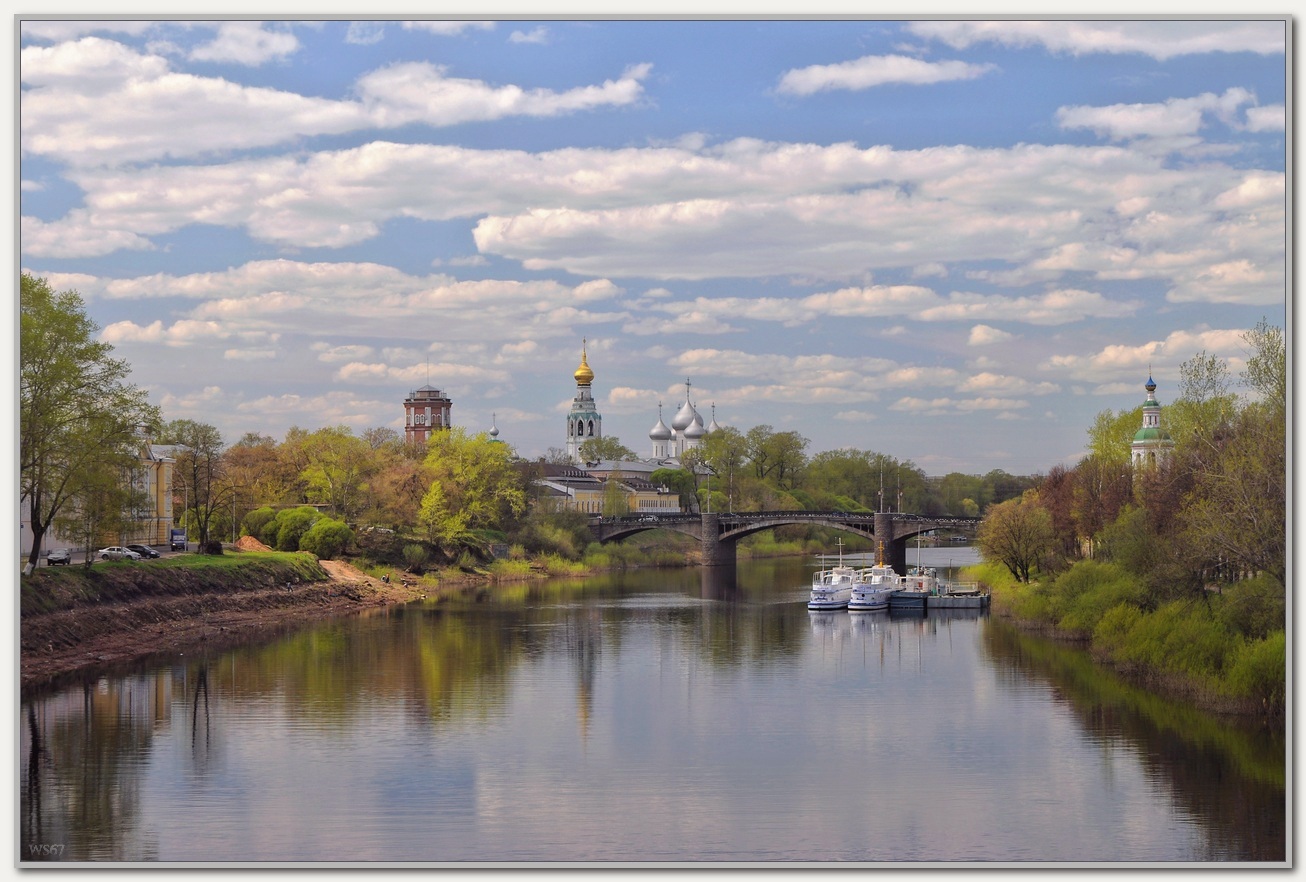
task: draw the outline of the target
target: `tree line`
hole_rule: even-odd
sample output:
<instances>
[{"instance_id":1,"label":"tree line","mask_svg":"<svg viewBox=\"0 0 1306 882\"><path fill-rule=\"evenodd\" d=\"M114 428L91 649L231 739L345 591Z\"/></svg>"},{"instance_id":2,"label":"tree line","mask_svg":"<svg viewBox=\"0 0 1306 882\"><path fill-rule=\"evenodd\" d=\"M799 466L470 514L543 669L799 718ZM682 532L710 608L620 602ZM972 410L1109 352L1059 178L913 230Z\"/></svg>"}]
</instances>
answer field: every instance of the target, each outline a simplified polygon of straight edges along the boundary
<instances>
[{"instance_id":1,"label":"tree line","mask_svg":"<svg viewBox=\"0 0 1306 882\"><path fill-rule=\"evenodd\" d=\"M76 291L54 292L43 278L21 275L21 498L35 537L27 567L35 566L46 533L84 537L88 546L101 536L125 529L141 506L128 479L146 439L172 451L175 518L203 548L248 533L284 545L270 523L284 509L307 508L314 510L285 520L329 518L351 530L373 528L416 538L454 553L461 548L482 548L492 534L540 533L539 519L531 510L549 508L533 481L540 463L568 461L564 451L554 448L534 462L521 460L505 442L458 428L435 433L425 446L409 444L394 428L376 427L357 433L349 427L291 428L282 439L251 431L230 444L213 425L187 419L167 420L128 379L130 368L101 340ZM870 450L843 449L809 454L810 441L798 433L762 425L743 430L728 426L705 436L700 447L685 454L677 466L653 472L653 480L677 491L686 510L738 511L785 510L906 511L930 515L975 515L1034 486L1038 479L995 470L983 475L951 474L932 480L914 463ZM580 453L587 461L637 459L615 436L585 441ZM323 527L316 534L338 537L320 547L330 548L351 534ZM622 495L612 492L611 506L620 509ZM294 527L284 537L308 534Z\"/></svg>"}]
</instances>

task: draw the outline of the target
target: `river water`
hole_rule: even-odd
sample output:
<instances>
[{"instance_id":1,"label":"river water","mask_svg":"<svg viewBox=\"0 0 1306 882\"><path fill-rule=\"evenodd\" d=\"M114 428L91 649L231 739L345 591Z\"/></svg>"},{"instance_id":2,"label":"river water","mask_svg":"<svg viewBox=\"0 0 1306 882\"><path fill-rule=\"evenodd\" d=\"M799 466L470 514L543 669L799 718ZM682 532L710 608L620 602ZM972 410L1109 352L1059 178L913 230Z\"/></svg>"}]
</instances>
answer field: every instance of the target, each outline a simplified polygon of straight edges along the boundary
<instances>
[{"instance_id":1,"label":"river water","mask_svg":"<svg viewBox=\"0 0 1306 882\"><path fill-rule=\"evenodd\" d=\"M501 587L462 600L411 605L317 624L261 644L210 656L180 657L24 699L19 726L21 861L440 863L809 862L1075 864L1288 861L1285 741L1131 690L1072 650L1020 634L986 612L812 613L805 608L811 561L742 563L732 577L710 570L652 571ZM924 550L925 564L963 563L967 550Z\"/></svg>"}]
</instances>

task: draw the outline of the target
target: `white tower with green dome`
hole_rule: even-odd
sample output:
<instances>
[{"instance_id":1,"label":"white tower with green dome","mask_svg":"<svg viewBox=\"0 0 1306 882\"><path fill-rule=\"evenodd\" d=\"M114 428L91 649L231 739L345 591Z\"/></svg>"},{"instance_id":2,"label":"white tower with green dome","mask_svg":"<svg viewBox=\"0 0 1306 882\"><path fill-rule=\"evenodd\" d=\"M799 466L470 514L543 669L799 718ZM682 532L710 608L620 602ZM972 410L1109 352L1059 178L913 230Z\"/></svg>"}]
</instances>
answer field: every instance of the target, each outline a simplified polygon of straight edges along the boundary
<instances>
[{"instance_id":1,"label":"white tower with green dome","mask_svg":"<svg viewBox=\"0 0 1306 882\"><path fill-rule=\"evenodd\" d=\"M1143 421L1142 426L1135 435L1131 447L1132 464L1136 467L1152 467L1167 460L1174 447L1174 442L1160 424L1161 407L1155 396L1156 385L1150 374L1145 387L1148 396L1143 405Z\"/></svg>"}]
</instances>

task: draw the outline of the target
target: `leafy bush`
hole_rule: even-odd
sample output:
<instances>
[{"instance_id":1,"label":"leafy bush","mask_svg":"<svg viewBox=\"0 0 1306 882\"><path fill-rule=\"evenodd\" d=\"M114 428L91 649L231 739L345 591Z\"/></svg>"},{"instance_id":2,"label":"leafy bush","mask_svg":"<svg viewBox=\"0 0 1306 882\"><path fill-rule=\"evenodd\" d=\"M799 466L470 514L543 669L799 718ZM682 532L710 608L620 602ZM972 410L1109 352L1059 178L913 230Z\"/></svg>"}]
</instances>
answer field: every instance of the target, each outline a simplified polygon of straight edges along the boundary
<instances>
[{"instance_id":1,"label":"leafy bush","mask_svg":"<svg viewBox=\"0 0 1306 882\"><path fill-rule=\"evenodd\" d=\"M313 523L300 539L300 550L311 552L321 559L332 559L337 557L346 549L353 538L353 532L344 522L325 517L322 517Z\"/></svg>"},{"instance_id":2,"label":"leafy bush","mask_svg":"<svg viewBox=\"0 0 1306 882\"><path fill-rule=\"evenodd\" d=\"M261 539L264 527L277 516L275 512L270 506L263 506L246 514L241 525L241 535L246 535Z\"/></svg>"},{"instance_id":3,"label":"leafy bush","mask_svg":"<svg viewBox=\"0 0 1306 882\"><path fill-rule=\"evenodd\" d=\"M1234 694L1258 701L1264 706L1281 710L1285 703L1286 677L1286 634L1281 630L1268 635L1265 639L1244 642L1230 661L1226 681L1229 688Z\"/></svg>"},{"instance_id":4,"label":"leafy bush","mask_svg":"<svg viewBox=\"0 0 1306 882\"><path fill-rule=\"evenodd\" d=\"M312 506L301 506L294 508L281 510L260 526L257 533L250 533L271 548L284 551L299 551L299 541L303 534L322 515Z\"/></svg>"},{"instance_id":5,"label":"leafy bush","mask_svg":"<svg viewBox=\"0 0 1306 882\"><path fill-rule=\"evenodd\" d=\"M208 555L222 555L224 552L221 540L215 539L209 539L203 546L202 553Z\"/></svg>"},{"instance_id":6,"label":"leafy bush","mask_svg":"<svg viewBox=\"0 0 1306 882\"><path fill-rule=\"evenodd\" d=\"M1105 613L1119 604L1139 605L1145 589L1144 584L1118 566L1091 561L1080 561L1056 579L1049 588L1049 610L1060 628L1087 636L1092 633Z\"/></svg>"},{"instance_id":7,"label":"leafy bush","mask_svg":"<svg viewBox=\"0 0 1306 882\"><path fill-rule=\"evenodd\" d=\"M1283 585L1275 578L1267 573L1229 586L1220 597L1216 598L1217 613L1230 629L1253 639L1263 638L1285 627L1285 593Z\"/></svg>"},{"instance_id":8,"label":"leafy bush","mask_svg":"<svg viewBox=\"0 0 1306 882\"><path fill-rule=\"evenodd\" d=\"M404 560L407 565L409 570L415 573L420 573L428 561L430 556L428 549L423 545L416 543L408 543L403 546L402 553Z\"/></svg>"}]
</instances>

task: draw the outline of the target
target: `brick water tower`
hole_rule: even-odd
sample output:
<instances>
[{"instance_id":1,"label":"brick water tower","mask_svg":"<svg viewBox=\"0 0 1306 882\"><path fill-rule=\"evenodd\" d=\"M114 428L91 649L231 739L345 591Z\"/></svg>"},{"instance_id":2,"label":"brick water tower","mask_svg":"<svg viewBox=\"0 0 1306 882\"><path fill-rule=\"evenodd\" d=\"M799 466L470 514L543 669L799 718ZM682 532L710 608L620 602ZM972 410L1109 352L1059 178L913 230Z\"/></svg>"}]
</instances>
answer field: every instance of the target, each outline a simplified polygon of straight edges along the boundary
<instances>
[{"instance_id":1,"label":"brick water tower","mask_svg":"<svg viewBox=\"0 0 1306 882\"><path fill-rule=\"evenodd\" d=\"M410 443L424 445L435 431L447 429L451 426L451 400L439 390L429 385L424 386L411 392L404 402L405 414L405 439Z\"/></svg>"}]
</instances>

